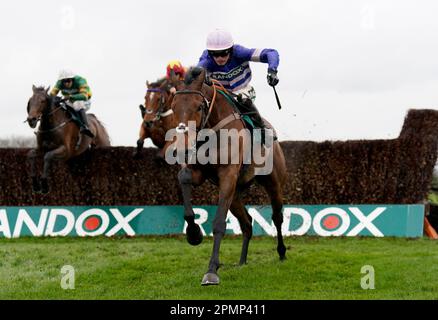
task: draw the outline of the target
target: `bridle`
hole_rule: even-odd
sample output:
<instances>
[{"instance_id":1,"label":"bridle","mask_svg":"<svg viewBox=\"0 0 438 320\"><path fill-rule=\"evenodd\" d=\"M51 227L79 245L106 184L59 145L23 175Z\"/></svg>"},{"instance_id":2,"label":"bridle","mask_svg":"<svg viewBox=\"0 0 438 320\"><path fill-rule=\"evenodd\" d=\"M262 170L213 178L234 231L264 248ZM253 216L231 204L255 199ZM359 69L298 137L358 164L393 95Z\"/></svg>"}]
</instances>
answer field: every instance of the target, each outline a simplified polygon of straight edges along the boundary
<instances>
[{"instance_id":1,"label":"bridle","mask_svg":"<svg viewBox=\"0 0 438 320\"><path fill-rule=\"evenodd\" d=\"M224 87L218 82L215 80L211 80L215 82L212 87L213 87L213 96L211 102L209 102L207 98L202 91L194 90L181 90L176 92L175 95L190 94L194 94L199 95L203 98L203 102L200 108L201 109L196 112L201 112L201 119L200 128L196 128L197 132L203 130L206 126L210 117L214 106L216 101L217 91L217 87L219 87L224 91L226 91ZM177 127L177 131L178 133L178 129Z\"/></svg>"},{"instance_id":2,"label":"bridle","mask_svg":"<svg viewBox=\"0 0 438 320\"><path fill-rule=\"evenodd\" d=\"M201 104L200 108L201 109L196 112L201 112L201 120L200 129L196 128L198 132L199 131L205 128L206 125L211 114L211 106L214 104L211 104L202 92L197 90L183 90L175 92L175 95L184 95L193 94L200 95L203 99L202 106Z\"/></svg>"},{"instance_id":3,"label":"bridle","mask_svg":"<svg viewBox=\"0 0 438 320\"><path fill-rule=\"evenodd\" d=\"M227 95L227 90L219 82L215 80L211 80L213 83L213 97L210 103L207 98L202 91L196 90L181 90L176 92L175 95L189 95L189 94L201 96L203 100L202 104L197 112L201 112L201 123L199 128L197 127L195 133L196 137L190 149L191 151L187 150L186 156L188 156L188 163L190 163L191 159L196 155L198 147L198 135L201 130L205 129L212 112L214 106L216 101L217 93L218 92L225 96ZM233 112L213 126L214 127L209 128L212 132L217 133L221 129L230 123L236 120L243 121L239 113ZM176 133L187 133L187 127L185 123L180 123L176 129Z\"/></svg>"},{"instance_id":4,"label":"bridle","mask_svg":"<svg viewBox=\"0 0 438 320\"><path fill-rule=\"evenodd\" d=\"M43 110L40 116L36 118L36 122L40 122L43 117L48 117L54 114L58 111L62 109L67 112L67 108L65 105L65 101L63 100L55 101L56 98L54 97L47 96L48 100L49 100L48 107L46 106ZM62 128L66 125L73 120L73 119L70 114L70 118L69 118L55 127L49 129L43 130L39 127L35 132L35 134L41 134L54 132ZM29 119L25 119L24 123L29 122ZM54 109L53 110L53 105L58 106ZM47 113L47 109L51 110Z\"/></svg>"},{"instance_id":5,"label":"bridle","mask_svg":"<svg viewBox=\"0 0 438 320\"><path fill-rule=\"evenodd\" d=\"M150 88L149 90L148 88L146 93L154 92L155 93L160 93L161 95L158 109L155 113L155 116L153 120L147 122L153 122L151 123L158 121L162 118L163 118L167 117L174 113L173 112L172 108L164 112L163 111L166 106L165 103L164 90L163 90L159 88ZM145 120L143 124L146 124ZM147 113L147 109L145 112Z\"/></svg>"}]
</instances>

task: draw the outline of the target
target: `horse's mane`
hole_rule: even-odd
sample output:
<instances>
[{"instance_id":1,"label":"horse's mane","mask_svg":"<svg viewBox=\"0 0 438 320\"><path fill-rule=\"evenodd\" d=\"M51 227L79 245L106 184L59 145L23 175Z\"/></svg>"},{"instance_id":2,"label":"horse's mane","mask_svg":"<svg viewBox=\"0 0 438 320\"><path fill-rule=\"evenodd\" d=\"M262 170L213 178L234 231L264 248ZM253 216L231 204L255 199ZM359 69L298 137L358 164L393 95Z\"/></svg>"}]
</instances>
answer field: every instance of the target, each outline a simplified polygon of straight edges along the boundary
<instances>
[{"instance_id":1,"label":"horse's mane","mask_svg":"<svg viewBox=\"0 0 438 320\"><path fill-rule=\"evenodd\" d=\"M161 78L154 82L149 84L150 87L153 88L158 88L162 86L166 81L168 79L164 78Z\"/></svg>"},{"instance_id":2,"label":"horse's mane","mask_svg":"<svg viewBox=\"0 0 438 320\"><path fill-rule=\"evenodd\" d=\"M184 82L187 85L189 85L193 83L199 76L202 73L203 69L204 68L198 67L194 67L190 68L185 77Z\"/></svg>"}]
</instances>

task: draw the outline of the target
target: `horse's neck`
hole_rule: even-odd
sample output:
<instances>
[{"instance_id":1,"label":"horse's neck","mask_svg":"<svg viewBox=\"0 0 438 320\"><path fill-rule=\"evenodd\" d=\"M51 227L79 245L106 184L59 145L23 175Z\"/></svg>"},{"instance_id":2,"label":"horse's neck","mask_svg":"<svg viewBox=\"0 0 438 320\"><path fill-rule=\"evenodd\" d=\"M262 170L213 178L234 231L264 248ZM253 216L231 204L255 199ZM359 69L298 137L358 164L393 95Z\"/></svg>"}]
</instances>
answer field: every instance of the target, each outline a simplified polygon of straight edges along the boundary
<instances>
[{"instance_id":1,"label":"horse's neck","mask_svg":"<svg viewBox=\"0 0 438 320\"><path fill-rule=\"evenodd\" d=\"M233 113L234 113L234 109L216 89L216 97L208 123L209 127L213 127L222 120ZM211 104L213 99L214 91L213 87L203 84L203 90Z\"/></svg>"},{"instance_id":2,"label":"horse's neck","mask_svg":"<svg viewBox=\"0 0 438 320\"><path fill-rule=\"evenodd\" d=\"M62 109L57 107L54 103L50 102L49 101L49 105L47 107L47 111L42 115L41 122L41 127L44 129L49 129L57 125L62 122L65 118L65 114Z\"/></svg>"},{"instance_id":3,"label":"horse's neck","mask_svg":"<svg viewBox=\"0 0 438 320\"><path fill-rule=\"evenodd\" d=\"M170 110L171 108L172 100L173 100L171 96L170 95L165 99L164 106L162 112L163 113L164 113Z\"/></svg>"}]
</instances>

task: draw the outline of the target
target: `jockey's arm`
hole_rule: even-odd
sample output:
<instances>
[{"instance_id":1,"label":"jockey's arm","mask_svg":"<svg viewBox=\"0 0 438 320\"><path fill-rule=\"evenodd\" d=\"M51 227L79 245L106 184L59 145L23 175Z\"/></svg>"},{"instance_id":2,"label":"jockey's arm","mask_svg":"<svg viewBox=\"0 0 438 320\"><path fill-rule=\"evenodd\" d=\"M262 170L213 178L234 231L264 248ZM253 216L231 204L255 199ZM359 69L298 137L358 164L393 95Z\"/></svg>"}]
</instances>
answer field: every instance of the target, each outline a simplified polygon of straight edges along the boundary
<instances>
[{"instance_id":1,"label":"jockey's arm","mask_svg":"<svg viewBox=\"0 0 438 320\"><path fill-rule=\"evenodd\" d=\"M275 70L277 70L279 65L279 56L278 52L274 49L263 49L261 52L260 57L260 61L268 64L268 69Z\"/></svg>"},{"instance_id":2,"label":"jockey's arm","mask_svg":"<svg viewBox=\"0 0 438 320\"><path fill-rule=\"evenodd\" d=\"M78 93L71 96L70 99L72 101L86 101L90 99L91 97L91 91L87 83L84 78L84 80L82 80L79 87L79 91Z\"/></svg>"},{"instance_id":3,"label":"jockey's arm","mask_svg":"<svg viewBox=\"0 0 438 320\"><path fill-rule=\"evenodd\" d=\"M279 55L276 49L254 49L256 48L250 49L246 48L239 45L235 46L236 55L244 60L248 61L257 62L268 63L268 69L277 70L279 65Z\"/></svg>"},{"instance_id":4,"label":"jockey's arm","mask_svg":"<svg viewBox=\"0 0 438 320\"><path fill-rule=\"evenodd\" d=\"M57 82L53 88L52 89L50 93L51 96L57 96L60 91L60 81L57 81Z\"/></svg>"}]
</instances>

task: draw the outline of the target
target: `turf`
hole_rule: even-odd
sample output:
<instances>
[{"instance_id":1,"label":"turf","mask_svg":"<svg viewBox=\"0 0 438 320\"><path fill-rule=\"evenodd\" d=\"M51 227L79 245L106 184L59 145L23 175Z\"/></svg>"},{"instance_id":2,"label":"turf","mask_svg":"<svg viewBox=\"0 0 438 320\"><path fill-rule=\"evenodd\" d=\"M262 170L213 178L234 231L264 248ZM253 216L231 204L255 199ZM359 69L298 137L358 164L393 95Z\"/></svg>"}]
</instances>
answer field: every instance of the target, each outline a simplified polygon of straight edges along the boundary
<instances>
[{"instance_id":1,"label":"turf","mask_svg":"<svg viewBox=\"0 0 438 320\"><path fill-rule=\"evenodd\" d=\"M220 286L202 287L200 281L207 268L213 240L207 239L198 247L189 246L183 237L105 238L42 238L0 239L0 299L256 299L438 299L438 242L426 239L366 238L332 238L308 237L286 238L288 260L280 262L277 255L275 238L254 238L250 245L248 264L239 268L237 264L240 254L241 238L227 236L222 244L221 251ZM61 267L68 264L75 268L75 290L65 290L61 288ZM361 288L361 267L369 264L375 269L375 290L365 290Z\"/></svg>"}]
</instances>

